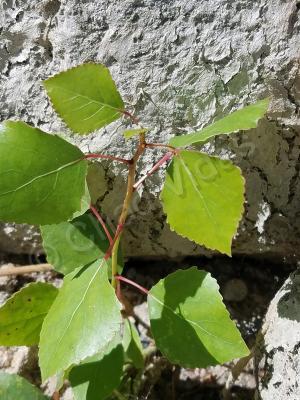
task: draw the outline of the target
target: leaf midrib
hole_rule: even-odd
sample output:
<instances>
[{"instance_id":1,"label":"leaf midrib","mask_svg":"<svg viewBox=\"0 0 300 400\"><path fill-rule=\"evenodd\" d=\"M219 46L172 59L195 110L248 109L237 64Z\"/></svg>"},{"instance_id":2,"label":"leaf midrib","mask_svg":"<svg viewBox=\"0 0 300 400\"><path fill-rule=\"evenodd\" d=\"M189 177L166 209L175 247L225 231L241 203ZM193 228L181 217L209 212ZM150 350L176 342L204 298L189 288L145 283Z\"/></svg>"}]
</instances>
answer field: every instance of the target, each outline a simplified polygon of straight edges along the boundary
<instances>
[{"instance_id":1,"label":"leaf midrib","mask_svg":"<svg viewBox=\"0 0 300 400\"><path fill-rule=\"evenodd\" d=\"M72 90L55 85L53 85L52 88L60 91L64 91L71 94L78 96L76 97L81 97L86 100L89 101L93 102L104 107L111 108L111 109L120 112L118 113L122 113L122 110L111 105L107 103L102 102L98 100L96 100L90 97L79 93ZM72 99L67 99L70 101L74 100L74 98Z\"/></svg>"},{"instance_id":2,"label":"leaf midrib","mask_svg":"<svg viewBox=\"0 0 300 400\"><path fill-rule=\"evenodd\" d=\"M225 340L221 337L219 337L208 331L195 322L187 318L183 318L180 314L178 314L170 307L161 301L150 292L149 291L149 295L163 307L164 307L173 314L180 319L184 321L188 321L191 325L193 325L197 327L206 334L206 335L211 336L215 339L222 341L222 342L228 344L233 345L236 343Z\"/></svg>"},{"instance_id":3,"label":"leaf midrib","mask_svg":"<svg viewBox=\"0 0 300 400\"><path fill-rule=\"evenodd\" d=\"M78 310L84 301L87 294L93 281L103 265L105 261L105 259L103 259L101 263L96 270L91 279L86 289L82 298L79 303L76 307L71 316L69 322L63 332L57 344L55 352L52 355L52 357L50 357L49 356L47 366L51 361L51 359L55 358L56 355L58 351L59 347L69 328Z\"/></svg>"},{"instance_id":4,"label":"leaf midrib","mask_svg":"<svg viewBox=\"0 0 300 400\"><path fill-rule=\"evenodd\" d=\"M199 196L206 211L206 214L211 222L215 229L215 234L221 242L222 239L218 227L214 218L206 201L200 190L198 189L197 184L194 180L192 173L189 168L189 167L184 161L182 157L179 158L179 159L194 189ZM202 155L202 152L198 154Z\"/></svg>"},{"instance_id":5,"label":"leaf midrib","mask_svg":"<svg viewBox=\"0 0 300 400\"><path fill-rule=\"evenodd\" d=\"M20 186L16 188L3 193L0 193L0 197L2 197L9 194L14 193L25 188L26 187L32 184L36 181L38 181L38 180L56 173L58 173L64 169L77 163L81 161L83 161L83 159L78 159L63 165L54 170L53 170L37 176L33 178L27 182Z\"/></svg>"}]
</instances>

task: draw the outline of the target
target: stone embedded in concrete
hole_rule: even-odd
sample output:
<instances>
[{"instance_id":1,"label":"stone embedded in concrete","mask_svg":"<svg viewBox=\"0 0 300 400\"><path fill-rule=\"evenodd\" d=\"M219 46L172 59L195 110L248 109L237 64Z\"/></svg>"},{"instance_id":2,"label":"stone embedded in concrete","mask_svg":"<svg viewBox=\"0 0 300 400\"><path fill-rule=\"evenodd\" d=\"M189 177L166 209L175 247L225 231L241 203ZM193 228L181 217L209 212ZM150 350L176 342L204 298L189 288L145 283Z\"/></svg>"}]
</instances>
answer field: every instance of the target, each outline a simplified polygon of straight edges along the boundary
<instances>
[{"instance_id":1,"label":"stone embedded in concrete","mask_svg":"<svg viewBox=\"0 0 300 400\"><path fill-rule=\"evenodd\" d=\"M256 354L257 362L257 368L264 372L258 373L259 379L256 400L295 400L300 398L300 271L299 269L289 277L273 299L269 307L262 330L262 334L258 337Z\"/></svg>"},{"instance_id":2,"label":"stone embedded in concrete","mask_svg":"<svg viewBox=\"0 0 300 400\"><path fill-rule=\"evenodd\" d=\"M0 3L0 76L1 120L9 118L22 119L43 129L70 135L65 126L52 110L40 82L52 74L85 61L97 61L108 65L126 101L131 104L145 125L151 128L149 140L166 141L173 135L197 129L235 109L270 94L273 100L268 118L261 122L258 128L247 133L218 138L206 147L206 151L232 159L242 168L247 181L247 199L245 215L233 246L234 253L273 255L299 259L300 193L299 164L300 140L299 105L300 97L299 58L300 38L297 0L261 0L254 2L243 0L174 0L166 2L159 0L87 0L83 3L75 0L25 0L21 2L5 0ZM133 207L124 245L127 256L176 256L203 254L203 249L172 233L167 226L158 199L158 192L162 182L163 171L149 180L141 199L137 199ZM121 156L130 156L134 139L126 142L122 139L121 130L129 125L128 121L118 121L100 132L84 137L68 136L85 151L102 151ZM8 225L2 225L0 237L0 250L15 252L39 252L35 231L22 227L7 231ZM119 173L118 167L106 167L105 181L107 188L99 204L114 223L119 209L124 181L114 176ZM141 175L154 163L158 156L149 152L139 166ZM269 209L268 214L262 214L264 209Z\"/></svg>"}]
</instances>

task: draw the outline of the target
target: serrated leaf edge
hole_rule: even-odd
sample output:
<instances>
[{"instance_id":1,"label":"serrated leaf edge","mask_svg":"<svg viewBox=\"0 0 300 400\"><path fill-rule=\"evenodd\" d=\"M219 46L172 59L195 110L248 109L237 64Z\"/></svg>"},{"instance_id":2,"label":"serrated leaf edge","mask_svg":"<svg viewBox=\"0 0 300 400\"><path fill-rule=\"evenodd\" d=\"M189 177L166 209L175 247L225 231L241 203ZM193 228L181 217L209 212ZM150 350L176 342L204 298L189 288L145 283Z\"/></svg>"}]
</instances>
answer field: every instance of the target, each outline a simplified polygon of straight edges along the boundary
<instances>
[{"instance_id":1,"label":"serrated leaf edge","mask_svg":"<svg viewBox=\"0 0 300 400\"><path fill-rule=\"evenodd\" d=\"M229 160L223 160L219 157L215 156L212 156L202 152L198 153L204 154L209 157L228 162L238 170L243 183L243 199L244 199L241 210L240 216L237 220L236 218L235 227L235 233L231 239L230 242L230 249L231 249L234 237L237 233L239 225L243 217L243 216L245 209L245 199L246 201L245 194L245 179L242 173L242 171L240 167L234 164ZM166 211L164 202L162 198L162 191L160 194L160 200L162 204L164 213L166 216L166 220L171 231L176 233L178 235L193 242L197 245L199 245L205 248L210 250L217 251L230 257L232 257L232 253L231 251L227 253L226 251L222 251L216 248L207 246L203 243L197 242L193 239L187 236L177 232L172 226L169 221L169 219L168 215ZM197 152L194 149L193 152ZM190 151L188 150L184 149L186 150L184 151ZM174 159L176 156L175 154Z\"/></svg>"},{"instance_id":2,"label":"serrated leaf edge","mask_svg":"<svg viewBox=\"0 0 300 400\"><path fill-rule=\"evenodd\" d=\"M96 277L105 262L107 262L103 258L102 261L92 278L84 295L84 297L85 297L91 283ZM77 357L72 363L64 367L63 371L67 371L70 367L77 365L79 365L83 360L79 357ZM84 359L88 358L96 354L101 350L101 346L99 349L91 351L87 354L86 355ZM51 376L45 375L47 376L43 376L44 374L42 373L42 379L44 383ZM78 268L70 273L71 274L76 274L76 271L78 271L82 269L82 267L78 267ZM60 343L68 328L68 325L63 334L62 336L61 334ZM118 299L116 299L119 307L120 312L122 307ZM113 336L109 343L111 343L111 342L119 332L116 332ZM82 302L82 300L75 311L76 312L80 306ZM40 357L39 360L39 366L42 372L42 370L40 363ZM53 374L56 374L60 371L57 371ZM51 307L50 310L48 311L51 311ZM74 312L73 315L75 314Z\"/></svg>"},{"instance_id":3,"label":"serrated leaf edge","mask_svg":"<svg viewBox=\"0 0 300 400\"><path fill-rule=\"evenodd\" d=\"M170 274L166 277L159 280L155 285L156 286L163 283L164 280L178 272L185 272L191 270L201 271L209 275L209 276L213 281L219 298L224 307L224 311L226 315L229 319L234 325L240 337L240 341L244 342L242 336L230 314L225 304L224 303L223 298L220 292L220 287L216 279L212 277L212 276L209 272L204 270L200 270L195 266L187 269L181 268ZM149 292L148 297L150 296L156 301L163 306L167 308L175 315L182 320L190 322L189 320L184 318L177 314L169 307L168 307L151 293L152 288ZM173 364L178 364L178 360L174 359L166 355L162 349L160 349L161 353ZM194 369L195 365L187 363L181 363L182 367ZM248 348L248 354L245 354L241 357L244 357L251 353ZM235 344L232 342L228 342L226 343ZM150 325L151 323L151 317L150 319ZM215 337L215 335L211 335Z\"/></svg>"},{"instance_id":4,"label":"serrated leaf edge","mask_svg":"<svg viewBox=\"0 0 300 400\"><path fill-rule=\"evenodd\" d=\"M99 65L104 67L108 69L105 65L101 63L90 62L86 62L79 65L63 70L52 75L43 81L42 80L42 84L45 89L47 96L48 99L52 107L55 112L71 132L71 133L75 134L79 134L83 136L85 136L93 133L97 131L99 129L96 129L81 131L71 128L60 114L60 113L57 109L48 93L45 83L52 80L57 76L66 74L70 71L77 69L85 65ZM105 104L106 107L109 107L117 111L121 114L123 114L124 110L109 106L109 105ZM117 87L115 81L111 75L111 78L117 90ZM124 102L122 98L121 99L124 106ZM96 101L97 103L102 104L102 103ZM105 127L100 128L101 129ZM86 96L81 96L84 97Z\"/></svg>"},{"instance_id":5,"label":"serrated leaf edge","mask_svg":"<svg viewBox=\"0 0 300 400\"><path fill-rule=\"evenodd\" d=\"M269 97L262 99L253 104L249 104L239 109L235 110L228 114L224 117L215 121L214 121L200 129L200 131L196 132L187 133L186 135L181 135L175 136L171 139L169 143L174 146L180 148L184 148L185 146L189 146L191 145L201 143L199 144L204 144L211 139L215 138L216 136L225 135L229 135L240 132L245 132L249 130L254 129L257 127L258 123L265 115L267 113L271 98ZM216 123L227 116L228 116L234 113L234 112L241 111L250 106L258 105L256 104L264 101L267 102L266 106L267 106L265 111L263 115L254 120L255 125L246 129L240 129L229 131L225 133L217 133L203 140L199 139L197 141L193 141L180 146L176 145L177 144L173 142L173 139L179 138L182 136L188 137L192 138L194 135L198 135L201 131Z\"/></svg>"}]
</instances>

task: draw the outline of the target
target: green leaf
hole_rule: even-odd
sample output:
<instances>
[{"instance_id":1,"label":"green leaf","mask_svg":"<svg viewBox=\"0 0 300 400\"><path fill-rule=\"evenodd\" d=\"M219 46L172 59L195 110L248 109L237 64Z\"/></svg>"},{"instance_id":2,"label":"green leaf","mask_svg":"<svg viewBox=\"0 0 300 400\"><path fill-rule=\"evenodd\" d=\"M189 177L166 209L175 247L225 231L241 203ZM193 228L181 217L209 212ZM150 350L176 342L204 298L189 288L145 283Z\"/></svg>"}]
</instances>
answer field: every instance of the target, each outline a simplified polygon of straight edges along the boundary
<instances>
[{"instance_id":1,"label":"green leaf","mask_svg":"<svg viewBox=\"0 0 300 400\"><path fill-rule=\"evenodd\" d=\"M74 364L78 364L86 358L102 351L119 332L122 321L120 311L120 306L113 289L107 278L107 268L103 259L81 269L76 270L65 277L63 286L60 290L58 295L44 321L40 337L39 360L43 381L56 373L67 369Z\"/></svg>"},{"instance_id":2,"label":"green leaf","mask_svg":"<svg viewBox=\"0 0 300 400\"><path fill-rule=\"evenodd\" d=\"M267 98L234 112L197 132L172 138L170 142L171 145L177 147L181 147L193 144L199 142L205 142L209 139L217 135L226 134L250 129L256 127L258 122L264 115L267 111L270 100Z\"/></svg>"},{"instance_id":3,"label":"green leaf","mask_svg":"<svg viewBox=\"0 0 300 400\"><path fill-rule=\"evenodd\" d=\"M43 245L47 255L47 261L54 266L54 269L65 275L71 272L78 267L82 267L103 257L109 247L109 242L101 226L92 214L87 213L69 222L63 222L57 225L49 225L41 226L41 232L43 240ZM119 265L118 272L121 273L122 269L122 256L120 250L118 259ZM109 266L112 260L108 260Z\"/></svg>"},{"instance_id":4,"label":"green leaf","mask_svg":"<svg viewBox=\"0 0 300 400\"><path fill-rule=\"evenodd\" d=\"M74 367L70 372L69 377L74 395L75 400L99 400L106 399L120 384L123 373L124 355L123 348L120 342L120 336L116 336L116 340L112 341L105 351L90 358L78 366Z\"/></svg>"},{"instance_id":5,"label":"green leaf","mask_svg":"<svg viewBox=\"0 0 300 400\"><path fill-rule=\"evenodd\" d=\"M50 284L38 282L39 283L32 283L23 288L12 296L7 301L0 309L0 345L5 346L31 346L39 343L39 336L43 321L56 297L59 290Z\"/></svg>"},{"instance_id":6,"label":"green leaf","mask_svg":"<svg viewBox=\"0 0 300 400\"><path fill-rule=\"evenodd\" d=\"M25 379L15 374L11 374L0 372L0 396L1 400L50 400L48 397L44 396L40 390L39 390Z\"/></svg>"},{"instance_id":7,"label":"green leaf","mask_svg":"<svg viewBox=\"0 0 300 400\"><path fill-rule=\"evenodd\" d=\"M47 134L22 122L7 121L0 124L0 221L35 224L47 224L58 223L71 217L73 213L81 209L81 200L84 194L87 163L83 158L83 153L76 147L55 135Z\"/></svg>"},{"instance_id":8,"label":"green leaf","mask_svg":"<svg viewBox=\"0 0 300 400\"><path fill-rule=\"evenodd\" d=\"M149 129L141 128L137 128L139 129L135 129L125 130L123 133L123 134L126 140L127 139L128 139L132 137L137 135L146 133L148 130Z\"/></svg>"},{"instance_id":9,"label":"green leaf","mask_svg":"<svg viewBox=\"0 0 300 400\"><path fill-rule=\"evenodd\" d=\"M132 322L128 319L125 319L124 324L124 328L123 345L128 361L132 363L137 369L143 368L144 364L143 350L140 338L136 328Z\"/></svg>"},{"instance_id":10,"label":"green leaf","mask_svg":"<svg viewBox=\"0 0 300 400\"><path fill-rule=\"evenodd\" d=\"M220 364L249 354L249 351L223 303L216 280L212 278L210 274L194 267L187 270L179 270L158 282L149 292L148 300L151 328L157 346L166 357L173 363L188 368L204 368L208 366Z\"/></svg>"},{"instance_id":11,"label":"green leaf","mask_svg":"<svg viewBox=\"0 0 300 400\"><path fill-rule=\"evenodd\" d=\"M86 134L109 124L122 116L122 111L124 108L124 104L112 78L109 71L104 65L92 63L86 63L58 74L44 81L44 85L56 111L73 131L82 134Z\"/></svg>"},{"instance_id":12,"label":"green leaf","mask_svg":"<svg viewBox=\"0 0 300 400\"><path fill-rule=\"evenodd\" d=\"M87 182L85 182L85 191L83 196L81 200L81 204L80 211L76 211L72 216L70 219L71 220L72 220L84 214L90 209L91 199L91 198ZM89 171L89 168L88 169Z\"/></svg>"},{"instance_id":13,"label":"green leaf","mask_svg":"<svg viewBox=\"0 0 300 400\"><path fill-rule=\"evenodd\" d=\"M235 166L229 161L225 161L216 157L212 157L200 152L190 151L181 151L173 160L167 170L166 180L161 195L164 210L171 228L179 234L211 249L215 249L230 256L232 239L237 230L238 224L243 212L244 192L244 181L239 168Z\"/></svg>"},{"instance_id":14,"label":"green leaf","mask_svg":"<svg viewBox=\"0 0 300 400\"><path fill-rule=\"evenodd\" d=\"M41 226L41 232L43 240L43 245L47 255L47 261L54 266L55 270L59 271L65 275L71 272L78 267L82 267L98 259L103 257L109 246L108 240L102 228L96 219L89 213L80 216L69 222L65 222L55 225L49 225Z\"/></svg>"}]
</instances>

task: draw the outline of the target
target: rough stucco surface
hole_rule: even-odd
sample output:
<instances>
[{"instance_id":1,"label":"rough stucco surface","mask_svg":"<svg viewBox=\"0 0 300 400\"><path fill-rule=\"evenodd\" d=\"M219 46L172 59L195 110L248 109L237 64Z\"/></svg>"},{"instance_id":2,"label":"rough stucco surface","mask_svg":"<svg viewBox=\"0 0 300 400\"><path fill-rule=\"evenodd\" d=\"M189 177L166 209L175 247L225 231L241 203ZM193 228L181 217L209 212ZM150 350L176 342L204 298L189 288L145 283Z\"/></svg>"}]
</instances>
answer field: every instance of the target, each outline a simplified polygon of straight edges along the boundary
<instances>
[{"instance_id":1,"label":"rough stucco surface","mask_svg":"<svg viewBox=\"0 0 300 400\"><path fill-rule=\"evenodd\" d=\"M299 168L300 136L299 108L300 94L299 60L300 50L299 2L291 0L233 0L179 0L116 0L112 1L96 0L52 0L48 1L26 0L20 1L2 0L0 7L0 72L1 120L9 118L22 119L45 130L68 133L64 124L55 116L39 82L52 74L85 61L96 61L104 63L109 67L124 97L133 107L145 125L152 128L149 137L156 141L166 141L174 134L180 134L200 127L241 106L270 94L273 99L268 118L261 122L258 129L245 134L215 139L205 150L234 160L242 168L247 181L247 199L246 212L234 244L234 252L249 254L261 253L300 258L300 191ZM125 249L128 256L178 256L202 253L199 247L178 237L168 229L157 197L162 174L150 180L140 199L136 198L129 223ZM131 154L131 141L125 143L120 134L127 122L119 121L101 132L81 139L71 138L85 150L102 151L125 156ZM37 251L36 233L30 228L3 225L0 234L0 250L16 252ZM99 205L114 221L118 212L124 187L123 178L115 178L116 168L100 172L105 184ZM159 154L147 153L144 163L140 165L140 174L151 166Z\"/></svg>"},{"instance_id":2,"label":"rough stucco surface","mask_svg":"<svg viewBox=\"0 0 300 400\"><path fill-rule=\"evenodd\" d=\"M300 339L300 272L298 269L285 283L272 301L266 316L264 325L262 329L263 335L260 336L257 345L257 357L259 361L258 366L264 370L264 375L261 377L256 395L256 400L295 400L300 398L300 361L299 357Z\"/></svg>"}]
</instances>

